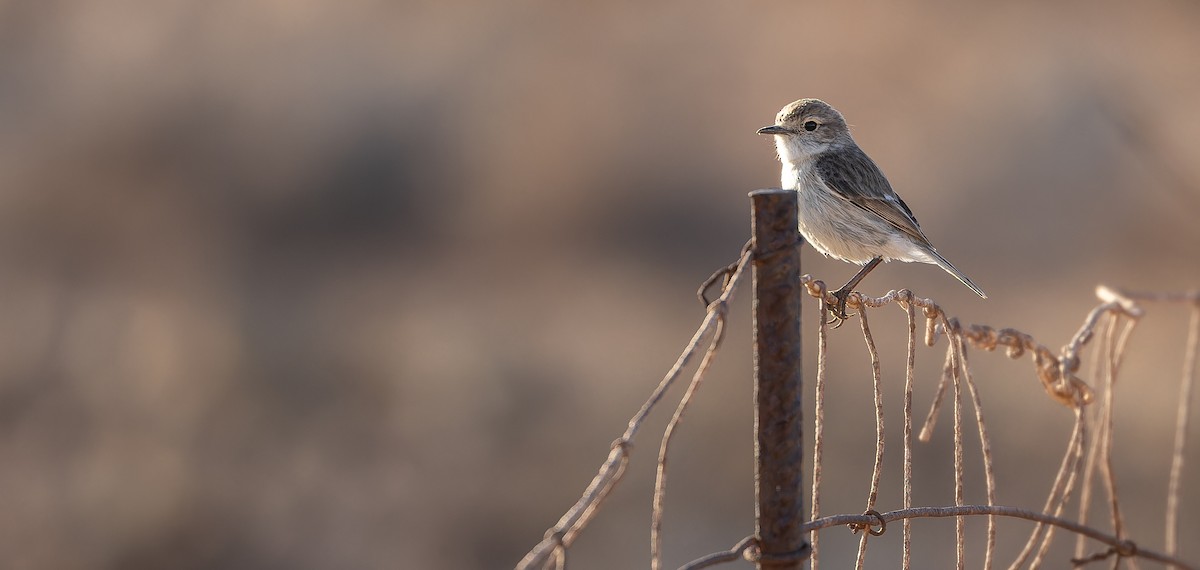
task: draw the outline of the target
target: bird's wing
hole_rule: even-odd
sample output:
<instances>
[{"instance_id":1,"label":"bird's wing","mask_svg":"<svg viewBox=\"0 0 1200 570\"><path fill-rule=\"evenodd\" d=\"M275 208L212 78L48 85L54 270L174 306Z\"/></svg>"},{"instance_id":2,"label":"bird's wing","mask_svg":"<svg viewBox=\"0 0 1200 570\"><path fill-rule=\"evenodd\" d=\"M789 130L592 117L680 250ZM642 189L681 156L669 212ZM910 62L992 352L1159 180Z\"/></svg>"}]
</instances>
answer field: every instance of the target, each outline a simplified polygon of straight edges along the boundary
<instances>
[{"instance_id":1,"label":"bird's wing","mask_svg":"<svg viewBox=\"0 0 1200 570\"><path fill-rule=\"evenodd\" d=\"M893 190L881 170L860 148L854 146L850 149L821 153L815 160L815 167L824 182L840 196L857 206L878 216L919 243L930 245L911 210Z\"/></svg>"}]
</instances>

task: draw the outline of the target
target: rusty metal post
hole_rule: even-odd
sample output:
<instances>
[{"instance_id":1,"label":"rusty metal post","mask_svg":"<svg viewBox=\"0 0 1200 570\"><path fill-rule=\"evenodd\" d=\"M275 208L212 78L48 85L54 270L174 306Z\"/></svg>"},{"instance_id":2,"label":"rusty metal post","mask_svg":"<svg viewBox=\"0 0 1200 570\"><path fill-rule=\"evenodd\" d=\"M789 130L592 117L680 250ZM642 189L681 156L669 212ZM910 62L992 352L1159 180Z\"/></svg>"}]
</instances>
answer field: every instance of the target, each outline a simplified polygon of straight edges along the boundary
<instances>
[{"instance_id":1,"label":"rusty metal post","mask_svg":"<svg viewBox=\"0 0 1200 570\"><path fill-rule=\"evenodd\" d=\"M802 502L801 337L800 320L802 295L796 191L769 189L751 192L754 259L753 266L754 299L753 304L756 456L756 531L762 556L758 564L759 569L800 569L807 555L808 545L800 529L803 522Z\"/></svg>"}]
</instances>

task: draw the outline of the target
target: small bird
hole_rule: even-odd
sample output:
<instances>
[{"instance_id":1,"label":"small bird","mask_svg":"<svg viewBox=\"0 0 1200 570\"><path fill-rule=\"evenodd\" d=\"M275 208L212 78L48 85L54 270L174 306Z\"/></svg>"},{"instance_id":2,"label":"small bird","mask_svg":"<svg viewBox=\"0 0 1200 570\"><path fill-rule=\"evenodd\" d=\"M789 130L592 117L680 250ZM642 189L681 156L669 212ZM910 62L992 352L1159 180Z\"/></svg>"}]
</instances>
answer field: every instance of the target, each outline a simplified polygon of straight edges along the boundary
<instances>
[{"instance_id":1,"label":"small bird","mask_svg":"<svg viewBox=\"0 0 1200 570\"><path fill-rule=\"evenodd\" d=\"M799 229L806 241L823 255L861 265L861 270L833 295L839 301L829 308L837 319L846 320L845 300L855 286L881 262L893 260L936 264L983 298L988 298L981 289L937 252L923 232L911 210L895 192L880 169L854 141L840 112L819 99L801 99L786 105L776 116L775 124L758 129L757 134L773 135L782 168L782 187L797 190L799 203Z\"/></svg>"}]
</instances>

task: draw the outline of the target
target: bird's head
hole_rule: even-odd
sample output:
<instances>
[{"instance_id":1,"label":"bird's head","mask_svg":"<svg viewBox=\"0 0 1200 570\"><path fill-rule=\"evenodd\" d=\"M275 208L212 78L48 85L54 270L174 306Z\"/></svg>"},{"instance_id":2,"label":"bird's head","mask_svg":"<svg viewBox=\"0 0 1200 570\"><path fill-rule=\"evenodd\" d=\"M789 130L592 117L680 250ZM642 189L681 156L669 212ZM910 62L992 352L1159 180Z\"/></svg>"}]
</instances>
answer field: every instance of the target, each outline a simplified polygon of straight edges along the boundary
<instances>
[{"instance_id":1,"label":"bird's head","mask_svg":"<svg viewBox=\"0 0 1200 570\"><path fill-rule=\"evenodd\" d=\"M853 142L843 116L834 108L819 99L801 99L786 105L777 115L775 124L758 129L757 134L774 136L780 159L785 162L804 161L821 152Z\"/></svg>"}]
</instances>

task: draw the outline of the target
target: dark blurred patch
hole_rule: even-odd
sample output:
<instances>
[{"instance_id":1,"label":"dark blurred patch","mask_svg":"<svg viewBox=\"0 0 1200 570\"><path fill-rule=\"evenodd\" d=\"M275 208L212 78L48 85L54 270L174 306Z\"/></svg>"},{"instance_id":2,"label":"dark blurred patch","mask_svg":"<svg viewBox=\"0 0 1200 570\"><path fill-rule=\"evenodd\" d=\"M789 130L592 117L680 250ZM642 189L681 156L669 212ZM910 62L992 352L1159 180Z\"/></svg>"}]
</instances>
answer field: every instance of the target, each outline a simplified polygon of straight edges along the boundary
<instances>
[{"instance_id":1,"label":"dark blurred patch","mask_svg":"<svg viewBox=\"0 0 1200 570\"><path fill-rule=\"evenodd\" d=\"M754 189L741 187L713 165L690 163L687 157L665 152L662 157L641 157L629 165L613 168L611 179L601 190L611 198L588 216L580 230L581 238L596 250L637 260L647 265L688 274L712 270L736 256L738 249L750 236L745 220L749 207L745 194ZM651 158L649 165L636 163Z\"/></svg>"},{"instance_id":2,"label":"dark blurred patch","mask_svg":"<svg viewBox=\"0 0 1200 570\"><path fill-rule=\"evenodd\" d=\"M252 239L261 240L266 247L303 248L318 243L341 243L347 246L368 247L386 244L387 238L428 239L437 229L445 210L435 210L433 201L449 198L438 194L440 188L430 186L437 173L431 167L446 151L438 146L440 137L431 127L399 130L393 124L367 120L358 128L352 128L346 140L330 149L330 155L308 158L321 161L309 169L311 176L298 182L298 187L290 189L292 199L249 210L247 223Z\"/></svg>"},{"instance_id":3,"label":"dark blurred patch","mask_svg":"<svg viewBox=\"0 0 1200 570\"><path fill-rule=\"evenodd\" d=\"M295 561L284 560L270 554L261 543L254 539L254 531L235 508L222 512L212 503L192 505L175 519L145 536L127 543L104 564L96 567L117 570L132 570L174 568L184 570L221 568L233 570L242 569L281 569L294 568Z\"/></svg>"}]
</instances>

